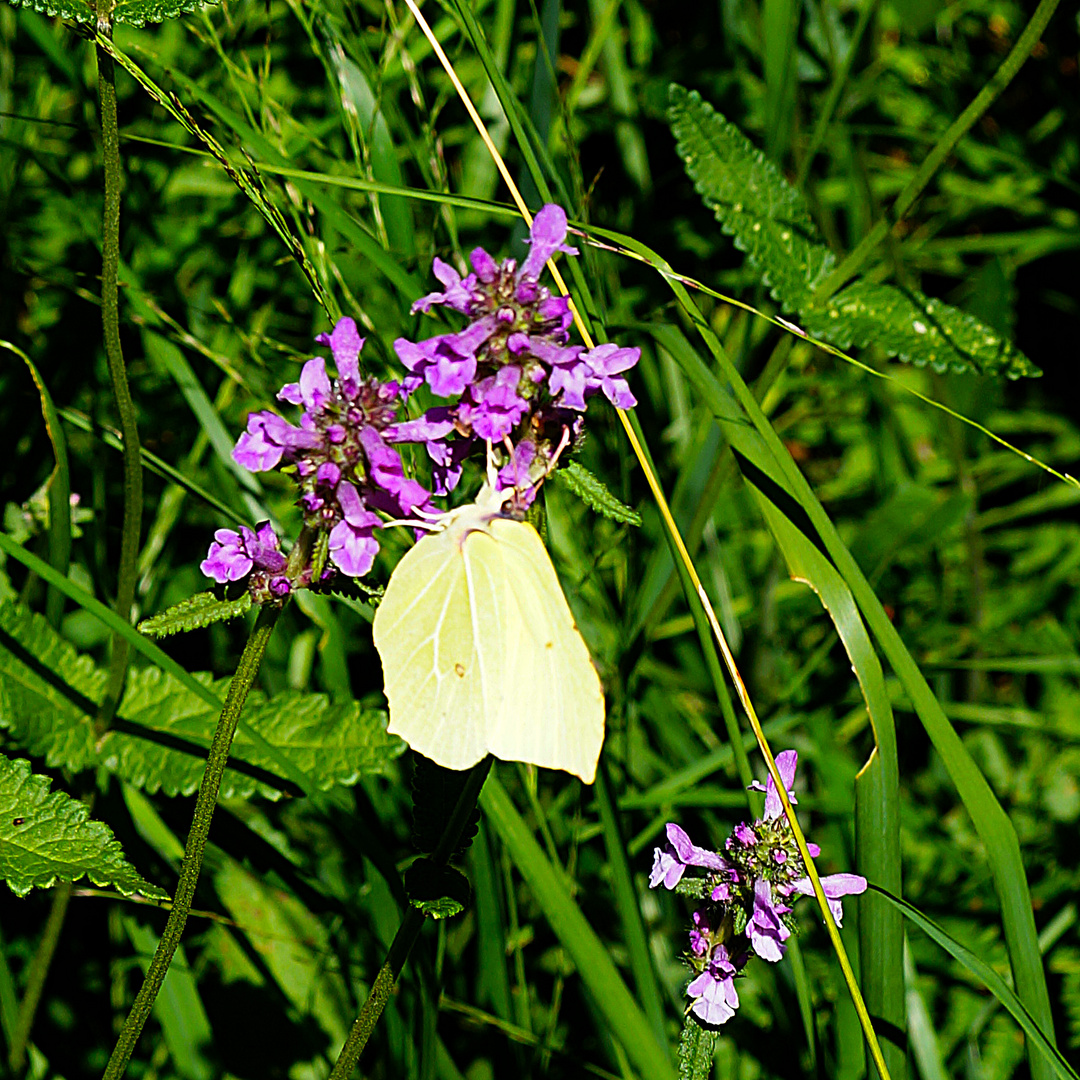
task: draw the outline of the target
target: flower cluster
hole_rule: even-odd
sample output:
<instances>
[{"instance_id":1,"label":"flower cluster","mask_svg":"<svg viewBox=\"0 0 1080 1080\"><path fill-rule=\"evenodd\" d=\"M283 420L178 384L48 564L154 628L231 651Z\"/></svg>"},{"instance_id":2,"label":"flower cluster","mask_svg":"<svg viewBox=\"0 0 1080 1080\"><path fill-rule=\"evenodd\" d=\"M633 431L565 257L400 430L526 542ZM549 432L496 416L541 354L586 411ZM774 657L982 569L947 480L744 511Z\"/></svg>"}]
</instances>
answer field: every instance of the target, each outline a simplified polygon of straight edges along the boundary
<instances>
[{"instance_id":1,"label":"flower cluster","mask_svg":"<svg viewBox=\"0 0 1080 1080\"><path fill-rule=\"evenodd\" d=\"M600 392L621 409L637 404L623 374L639 360L640 350L605 343L590 350L568 343L572 317L568 300L539 285L539 274L554 252L577 253L565 244L568 220L560 207L548 203L535 217L530 234L530 252L520 268L512 258L498 263L480 247L469 256L473 270L463 279L453 267L436 258L433 271L444 288L414 303L413 312L443 306L469 317L464 329L416 342L398 338L394 348L408 371L403 386L410 391L425 382L436 397L457 399L455 404L432 406L420 419L399 425L391 440L424 442L433 462L436 494L451 492L460 479L462 460L482 442L505 446L507 454L499 485L519 489L527 505L535 491L528 488L544 475L561 451L581 438L587 399Z\"/></svg>"},{"instance_id":2,"label":"flower cluster","mask_svg":"<svg viewBox=\"0 0 1080 1080\"><path fill-rule=\"evenodd\" d=\"M753 785L766 793L763 817L752 824L739 823L725 843L723 854L695 846L679 825L668 823L666 845L655 849L649 887L663 886L688 893L704 902L694 914L687 960L694 974L687 988L693 1014L706 1024L721 1025L733 1016L739 1002L734 980L753 954L772 962L780 961L791 933L790 912L797 895L813 895L813 887L796 844L778 792L770 776L765 786ZM820 878L837 927L842 921L841 896L863 893L867 885L865 877L843 873ZM775 762L792 804L797 801L792 790L798 754L791 749L778 755ZM683 882L684 872L693 866L706 873ZM821 849L808 843L809 854L815 858Z\"/></svg>"},{"instance_id":3,"label":"flower cluster","mask_svg":"<svg viewBox=\"0 0 1080 1080\"><path fill-rule=\"evenodd\" d=\"M360 354L364 343L352 318L342 318L331 332L315 339L330 349L337 375L331 379L323 356L305 363L298 382L284 385L277 399L302 410L298 425L269 410L252 413L232 455L249 471L288 470L296 477L305 529L302 557L286 559L269 523L238 531L220 530L201 569L220 584L245 579L256 601L282 600L291 591L338 572L356 578L369 572L379 547L373 532L390 520L433 517L432 492L406 475L397 445L422 442L431 460L434 495L446 495L458 485L467 456L486 447L497 459L499 489L515 489L522 509L531 503L537 488L562 453L582 438L587 398L599 393L623 409L637 404L623 374L638 361L640 350L604 344L590 350L568 343L572 318L568 301L538 283L543 266L555 252L577 253L565 244L568 220L559 206L547 205L537 214L530 233L530 252L520 268L512 258L499 263L480 247L470 253L473 272L464 277L436 257L433 271L444 288L415 302L413 312L444 306L469 318L465 328L417 342L398 339L394 346L407 372L399 383L361 377ZM412 420L398 420L398 409L425 382L435 397L450 399Z\"/></svg>"}]
</instances>

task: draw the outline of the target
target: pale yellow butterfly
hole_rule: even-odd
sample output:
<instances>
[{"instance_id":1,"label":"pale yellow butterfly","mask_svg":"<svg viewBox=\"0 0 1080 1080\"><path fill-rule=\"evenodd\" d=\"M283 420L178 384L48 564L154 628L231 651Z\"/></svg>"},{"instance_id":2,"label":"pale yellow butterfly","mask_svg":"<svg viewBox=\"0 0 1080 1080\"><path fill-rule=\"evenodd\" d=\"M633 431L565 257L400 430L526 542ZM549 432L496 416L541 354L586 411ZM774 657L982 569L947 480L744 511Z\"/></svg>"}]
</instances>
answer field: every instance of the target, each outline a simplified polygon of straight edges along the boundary
<instances>
[{"instance_id":1,"label":"pale yellow butterfly","mask_svg":"<svg viewBox=\"0 0 1080 1080\"><path fill-rule=\"evenodd\" d=\"M569 608L546 549L532 525L508 515L503 508L513 491L496 493L486 484L475 503L451 511L398 562L373 620L374 643L381 657L390 712L389 731L402 737L415 750L446 768L465 770L489 753L499 758L565 770L592 784L604 733L604 699L601 683Z\"/></svg>"}]
</instances>

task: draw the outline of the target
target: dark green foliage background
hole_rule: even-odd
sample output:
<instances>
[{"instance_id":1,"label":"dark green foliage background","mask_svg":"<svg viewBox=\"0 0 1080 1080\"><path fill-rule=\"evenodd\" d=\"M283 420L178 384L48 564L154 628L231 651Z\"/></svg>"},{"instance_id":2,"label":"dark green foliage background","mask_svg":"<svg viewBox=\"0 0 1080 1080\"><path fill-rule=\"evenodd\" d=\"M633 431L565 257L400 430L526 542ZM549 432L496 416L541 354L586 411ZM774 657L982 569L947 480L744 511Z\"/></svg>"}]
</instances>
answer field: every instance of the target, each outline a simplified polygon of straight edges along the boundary
<instances>
[{"instance_id":1,"label":"dark green foliage background","mask_svg":"<svg viewBox=\"0 0 1080 1080\"><path fill-rule=\"evenodd\" d=\"M1080 1038L1080 845L1080 493L904 392L916 387L1064 471L1080 458L1076 331L1080 314L1080 45L1075 7L1062 4L1030 61L937 174L898 239L882 245L872 275L960 306L1011 339L1045 375L1016 383L909 368L866 348L858 358L895 376L881 382L743 310L700 296L706 317L747 380L758 384L764 408L852 550L1019 833L1040 928L1059 1043L1075 1064ZM484 247L520 257L522 229L503 216L275 174L277 167L505 201L491 162L403 4L373 0L241 0L140 30L118 27L115 42L243 163L245 154L339 310L361 321L371 373L396 373L393 339L437 332L408 305L431 287L430 260ZM571 199L570 217L635 236L684 274L773 313L780 308L692 187L664 116L672 80L700 93L795 181L862 4L821 0L667 4L493 0L473 5L507 78L546 142ZM617 906L619 884L595 791L566 776L500 763L496 770L647 1013L674 1048L682 1009L685 901L645 889L652 845L667 820L679 820L698 842L716 844L746 812L714 692L648 491L612 411L594 407L581 461L644 519L641 529L600 518L563 485L548 485L548 545L609 693L605 762L659 993L635 982L634 939ZM143 1037L131 1077L324 1077L400 920L412 843L409 755L315 798L224 799L184 949L187 965ZM121 246L123 338L144 445L251 523L266 506L296 531L286 478L239 476L227 455L250 410L267 407L331 324L281 238L194 140L121 71L118 86L125 178ZM824 850L822 871L852 869L853 780L873 744L863 700L827 615L807 586L793 581L734 460L659 329L693 336L665 286L648 266L580 244L609 334L644 351L631 380L661 477L775 748L800 750L802 822ZM62 22L0 4L0 334L34 359L57 405L113 426L98 307L101 188L92 52ZM621 1076L630 1067L508 852L485 820L462 862L474 894L467 914L429 926L361 1066L366 1077ZM1035 6L995 0L880 0L803 189L820 234L839 256L857 245L948 125L994 73ZM90 889L74 897L33 1033L35 1077L99 1074L164 915ZM978 835L898 683L886 672L899 727L904 896L1003 973L1008 968L996 900ZM802 911L804 977L791 964L750 966L739 1013L718 1040L717 1077L861 1076L863 1049L835 960L808 903ZM985 1080L1029 1075L1019 1029L959 965L910 929L910 1076L960 1075ZM267 697L293 688L377 708L382 684L364 603L310 596L285 611L259 678ZM198 568L214 529L233 524L217 509L148 473L139 610L149 616L206 587ZM171 892L192 800L129 789L105 769L74 774L36 757L32 765L74 795L97 787L94 816L110 824L140 874ZM0 352L0 477L5 530L45 557L48 539L19 509L48 478L54 463L35 388L21 360ZM114 593L121 499L121 460L96 435L67 424L73 485L87 514L74 545L72 577L105 602ZM0 895L1 980L20 993L51 899ZM426 12L527 192L531 190L475 54L446 7ZM240 624L217 624L163 643L190 670L229 676L244 641ZM89 614L67 605L61 633L101 665L108 635ZM44 610L43 584L9 559L0 578L1 597ZM383 584L406 541L389 535L370 583ZM795 979L805 977L814 1008L812 1043L800 1018ZM33 755L8 719L0 736L10 757ZM858 903L850 905L844 939L854 951ZM538 20L547 27L550 62L537 45Z\"/></svg>"}]
</instances>

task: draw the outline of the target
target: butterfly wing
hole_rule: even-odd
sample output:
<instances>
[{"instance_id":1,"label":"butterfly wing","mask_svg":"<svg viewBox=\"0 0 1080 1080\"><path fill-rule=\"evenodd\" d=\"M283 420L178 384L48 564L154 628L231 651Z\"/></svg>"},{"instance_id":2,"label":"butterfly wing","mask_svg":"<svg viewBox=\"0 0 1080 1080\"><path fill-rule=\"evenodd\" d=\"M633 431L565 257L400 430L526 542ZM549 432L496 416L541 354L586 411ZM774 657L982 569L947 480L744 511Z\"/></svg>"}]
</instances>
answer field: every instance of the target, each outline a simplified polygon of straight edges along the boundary
<instances>
[{"instance_id":1,"label":"butterfly wing","mask_svg":"<svg viewBox=\"0 0 1080 1080\"><path fill-rule=\"evenodd\" d=\"M496 547L493 538L455 526L422 538L401 560L392 574L373 622L374 642L382 660L385 692L390 706L389 732L399 735L415 749L444 767L461 770L472 766L487 753L487 718L502 711L506 682L506 617L512 604L502 563L489 549ZM463 539L468 535L470 559L465 557Z\"/></svg>"},{"instance_id":2,"label":"butterfly wing","mask_svg":"<svg viewBox=\"0 0 1080 1080\"><path fill-rule=\"evenodd\" d=\"M471 533L465 542L466 551L481 538L493 537L509 592L508 607L513 615L507 622L506 661L509 679L502 710L488 714L487 747L497 757L510 760L525 760L541 766L566 770L592 784L604 733L604 699L600 680L572 615L546 549L532 525L498 517L490 522L486 534Z\"/></svg>"}]
</instances>

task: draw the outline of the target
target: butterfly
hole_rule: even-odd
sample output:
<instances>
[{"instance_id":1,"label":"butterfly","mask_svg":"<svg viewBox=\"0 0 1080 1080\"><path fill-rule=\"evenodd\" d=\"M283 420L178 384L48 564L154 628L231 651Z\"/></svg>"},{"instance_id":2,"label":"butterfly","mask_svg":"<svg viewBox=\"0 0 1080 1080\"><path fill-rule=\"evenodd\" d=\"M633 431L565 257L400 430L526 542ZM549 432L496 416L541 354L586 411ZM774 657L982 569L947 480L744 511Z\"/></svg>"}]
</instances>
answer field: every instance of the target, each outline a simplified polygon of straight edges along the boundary
<instances>
[{"instance_id":1,"label":"butterfly","mask_svg":"<svg viewBox=\"0 0 1080 1080\"><path fill-rule=\"evenodd\" d=\"M543 542L532 525L514 516L506 507L513 491L495 492L490 484L483 487L475 502L448 512L405 555L394 569L374 618L374 642L381 659L390 713L389 732L401 736L412 748L442 766L458 770L469 768L487 754L567 771L592 784L604 733L604 697L599 677L574 620Z\"/></svg>"}]
</instances>

